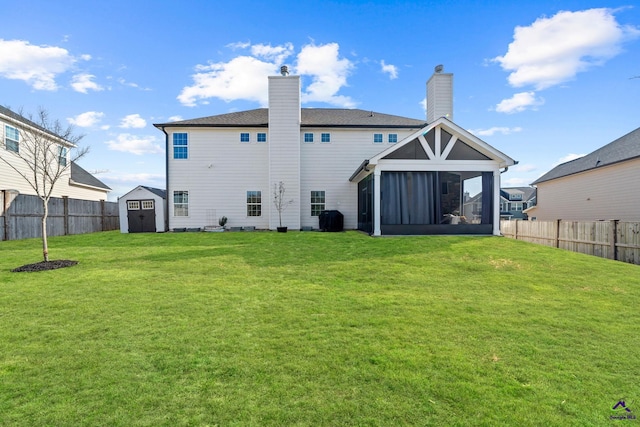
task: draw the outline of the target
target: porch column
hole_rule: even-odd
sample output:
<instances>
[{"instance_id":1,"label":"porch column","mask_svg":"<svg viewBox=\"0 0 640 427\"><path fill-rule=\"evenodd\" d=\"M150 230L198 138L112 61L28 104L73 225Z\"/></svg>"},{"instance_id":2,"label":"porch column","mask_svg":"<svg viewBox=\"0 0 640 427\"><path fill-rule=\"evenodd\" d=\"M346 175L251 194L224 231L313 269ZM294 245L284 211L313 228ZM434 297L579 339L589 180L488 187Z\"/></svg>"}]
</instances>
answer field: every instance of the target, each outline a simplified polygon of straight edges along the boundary
<instances>
[{"instance_id":1,"label":"porch column","mask_svg":"<svg viewBox=\"0 0 640 427\"><path fill-rule=\"evenodd\" d=\"M374 230L373 236L381 236L380 217L380 189L381 187L380 182L381 172L377 167L374 171L374 199L373 208Z\"/></svg>"},{"instance_id":2,"label":"porch column","mask_svg":"<svg viewBox=\"0 0 640 427\"><path fill-rule=\"evenodd\" d=\"M499 169L493 171L493 182L494 186L493 191L493 234L497 236L501 235L500 230L500 198L501 178L501 174Z\"/></svg>"}]
</instances>

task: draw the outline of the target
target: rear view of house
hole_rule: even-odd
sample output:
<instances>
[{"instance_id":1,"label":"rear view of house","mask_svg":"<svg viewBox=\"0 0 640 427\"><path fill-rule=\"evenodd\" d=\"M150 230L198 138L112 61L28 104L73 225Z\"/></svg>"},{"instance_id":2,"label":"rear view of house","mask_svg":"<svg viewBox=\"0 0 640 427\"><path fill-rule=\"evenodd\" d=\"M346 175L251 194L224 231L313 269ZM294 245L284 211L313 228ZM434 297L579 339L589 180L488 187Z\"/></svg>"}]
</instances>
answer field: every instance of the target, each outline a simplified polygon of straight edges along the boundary
<instances>
[{"instance_id":1,"label":"rear view of house","mask_svg":"<svg viewBox=\"0 0 640 427\"><path fill-rule=\"evenodd\" d=\"M453 123L452 74L443 73L440 66L426 84L429 109L426 121L357 109L300 108L300 78L282 70L282 75L269 77L269 107L175 122L155 124L166 135L167 159L168 229L200 228L217 224L218 217L227 216L229 226L275 229L279 222L273 202L273 186L283 181L290 204L282 215L283 225L291 229L318 228L321 213L328 210L339 211L343 216L344 228L361 230L373 235L396 234L499 234L500 172L517 162ZM463 213L464 192L485 195L476 217L467 219Z\"/></svg>"}]
</instances>

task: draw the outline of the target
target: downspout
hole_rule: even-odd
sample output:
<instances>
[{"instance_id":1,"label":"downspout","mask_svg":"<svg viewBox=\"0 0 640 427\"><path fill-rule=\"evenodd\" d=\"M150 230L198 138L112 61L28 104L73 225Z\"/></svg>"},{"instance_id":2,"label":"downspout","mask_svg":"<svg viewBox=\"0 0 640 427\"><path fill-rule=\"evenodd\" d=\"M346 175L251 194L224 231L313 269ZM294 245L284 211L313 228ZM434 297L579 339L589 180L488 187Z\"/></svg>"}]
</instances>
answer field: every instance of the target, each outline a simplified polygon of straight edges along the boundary
<instances>
[{"instance_id":1,"label":"downspout","mask_svg":"<svg viewBox=\"0 0 640 427\"><path fill-rule=\"evenodd\" d=\"M165 151L166 155L165 160L165 179L166 197L167 199L164 204L165 218L165 232L169 232L169 198L170 196L169 189L169 136L165 129L162 125L161 129L165 135Z\"/></svg>"}]
</instances>

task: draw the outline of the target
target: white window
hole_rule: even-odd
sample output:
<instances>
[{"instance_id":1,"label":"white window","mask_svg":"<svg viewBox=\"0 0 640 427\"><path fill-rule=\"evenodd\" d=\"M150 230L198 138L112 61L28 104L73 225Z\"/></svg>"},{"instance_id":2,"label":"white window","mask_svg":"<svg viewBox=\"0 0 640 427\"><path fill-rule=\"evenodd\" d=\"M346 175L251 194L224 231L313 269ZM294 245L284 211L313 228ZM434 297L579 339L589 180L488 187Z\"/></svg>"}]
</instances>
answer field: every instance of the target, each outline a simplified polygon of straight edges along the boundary
<instances>
[{"instance_id":1,"label":"white window","mask_svg":"<svg viewBox=\"0 0 640 427\"><path fill-rule=\"evenodd\" d=\"M240 134L240 142L242 142L246 143L250 142L250 134L248 133L243 133L245 132L241 133Z\"/></svg>"},{"instance_id":2,"label":"white window","mask_svg":"<svg viewBox=\"0 0 640 427\"><path fill-rule=\"evenodd\" d=\"M376 143L382 143L383 141L383 134L381 133L375 133L374 136L373 142Z\"/></svg>"},{"instance_id":3,"label":"white window","mask_svg":"<svg viewBox=\"0 0 640 427\"><path fill-rule=\"evenodd\" d=\"M329 143L331 142L330 135L329 133L322 133L321 136L321 142L324 143Z\"/></svg>"},{"instance_id":4,"label":"white window","mask_svg":"<svg viewBox=\"0 0 640 427\"><path fill-rule=\"evenodd\" d=\"M188 216L188 208L189 198L188 191L174 191L174 216Z\"/></svg>"},{"instance_id":5,"label":"white window","mask_svg":"<svg viewBox=\"0 0 640 427\"><path fill-rule=\"evenodd\" d=\"M313 143L313 133L304 133L304 142L307 143Z\"/></svg>"},{"instance_id":6,"label":"white window","mask_svg":"<svg viewBox=\"0 0 640 427\"><path fill-rule=\"evenodd\" d=\"M325 210L325 191L311 191L311 216L319 216L321 212Z\"/></svg>"},{"instance_id":7,"label":"white window","mask_svg":"<svg viewBox=\"0 0 640 427\"><path fill-rule=\"evenodd\" d=\"M17 128L5 124L5 145L6 149L10 151L19 152L19 132Z\"/></svg>"},{"instance_id":8,"label":"white window","mask_svg":"<svg viewBox=\"0 0 640 427\"><path fill-rule=\"evenodd\" d=\"M142 203L142 209L145 210L153 210L154 208L154 201L152 200L143 200Z\"/></svg>"},{"instance_id":9,"label":"white window","mask_svg":"<svg viewBox=\"0 0 640 427\"><path fill-rule=\"evenodd\" d=\"M388 134L388 142L391 143L397 143L397 134Z\"/></svg>"},{"instance_id":10,"label":"white window","mask_svg":"<svg viewBox=\"0 0 640 427\"><path fill-rule=\"evenodd\" d=\"M67 147L59 146L58 155L58 160L60 165L65 166L67 165L67 157L68 151Z\"/></svg>"},{"instance_id":11,"label":"white window","mask_svg":"<svg viewBox=\"0 0 640 427\"><path fill-rule=\"evenodd\" d=\"M140 209L140 205L139 201L127 201L127 206L128 210L138 210Z\"/></svg>"},{"instance_id":12,"label":"white window","mask_svg":"<svg viewBox=\"0 0 640 427\"><path fill-rule=\"evenodd\" d=\"M265 133L257 133L257 141L258 143L262 143L267 142L267 134Z\"/></svg>"},{"instance_id":13,"label":"white window","mask_svg":"<svg viewBox=\"0 0 640 427\"><path fill-rule=\"evenodd\" d=\"M261 216L261 191L247 191L247 216Z\"/></svg>"}]
</instances>

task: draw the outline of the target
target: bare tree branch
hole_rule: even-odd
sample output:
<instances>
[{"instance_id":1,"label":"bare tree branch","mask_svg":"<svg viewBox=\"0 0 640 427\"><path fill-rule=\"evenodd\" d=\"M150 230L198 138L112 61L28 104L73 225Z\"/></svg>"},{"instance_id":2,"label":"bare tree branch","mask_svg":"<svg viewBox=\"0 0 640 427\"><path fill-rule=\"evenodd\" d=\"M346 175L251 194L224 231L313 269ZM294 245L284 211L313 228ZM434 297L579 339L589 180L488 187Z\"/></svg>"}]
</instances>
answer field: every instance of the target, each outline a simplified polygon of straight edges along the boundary
<instances>
[{"instance_id":1,"label":"bare tree branch","mask_svg":"<svg viewBox=\"0 0 640 427\"><path fill-rule=\"evenodd\" d=\"M42 233L44 261L48 261L48 250L46 225L48 214L48 203L61 178L70 175L70 164L88 153L89 147L81 148L77 145L85 135L76 134L73 125L64 126L57 120L51 120L49 112L41 106L35 116L12 112L13 117L12 126L18 130L17 140L11 148L7 145L5 150L0 150L0 160L6 164L12 169L32 188L43 204Z\"/></svg>"}]
</instances>

